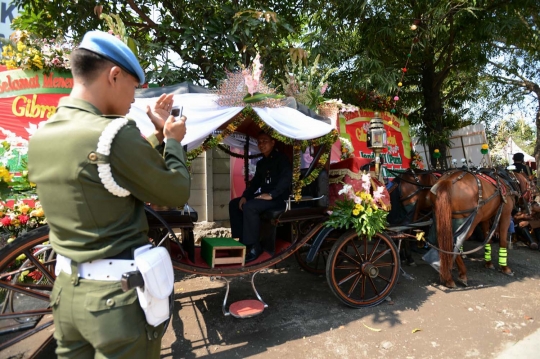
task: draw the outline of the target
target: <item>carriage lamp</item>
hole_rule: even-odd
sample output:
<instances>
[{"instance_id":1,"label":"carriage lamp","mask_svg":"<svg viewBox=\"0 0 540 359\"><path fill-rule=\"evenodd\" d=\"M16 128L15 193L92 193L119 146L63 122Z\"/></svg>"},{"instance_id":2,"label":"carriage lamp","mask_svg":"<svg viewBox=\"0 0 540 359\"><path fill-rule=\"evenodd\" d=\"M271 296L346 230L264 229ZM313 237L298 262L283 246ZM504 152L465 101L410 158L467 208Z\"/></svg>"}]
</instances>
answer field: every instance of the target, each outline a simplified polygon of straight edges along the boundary
<instances>
[{"instance_id":1,"label":"carriage lamp","mask_svg":"<svg viewBox=\"0 0 540 359\"><path fill-rule=\"evenodd\" d=\"M380 155L383 149L387 145L386 137L386 133L383 121L380 117L379 112L375 112L374 116L370 122L369 129L367 137L367 147L373 150L374 154L375 162L375 173L377 177L380 177Z\"/></svg>"}]
</instances>

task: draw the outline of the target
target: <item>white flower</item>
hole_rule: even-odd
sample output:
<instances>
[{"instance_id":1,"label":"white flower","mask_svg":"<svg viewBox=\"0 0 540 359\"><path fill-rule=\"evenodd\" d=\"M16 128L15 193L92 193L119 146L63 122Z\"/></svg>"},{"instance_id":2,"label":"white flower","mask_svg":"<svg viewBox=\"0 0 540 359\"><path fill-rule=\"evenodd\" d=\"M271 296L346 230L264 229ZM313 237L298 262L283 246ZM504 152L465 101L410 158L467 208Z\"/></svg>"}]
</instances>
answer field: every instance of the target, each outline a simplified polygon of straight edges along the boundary
<instances>
[{"instance_id":1,"label":"white flower","mask_svg":"<svg viewBox=\"0 0 540 359\"><path fill-rule=\"evenodd\" d=\"M384 197L383 190L384 192L384 188L383 186L379 186L375 192L374 190L373 197L374 201L378 201L382 198Z\"/></svg>"},{"instance_id":2,"label":"white flower","mask_svg":"<svg viewBox=\"0 0 540 359\"><path fill-rule=\"evenodd\" d=\"M371 186L371 175L368 173L364 173L362 176L362 186L365 191L369 193Z\"/></svg>"},{"instance_id":3,"label":"white flower","mask_svg":"<svg viewBox=\"0 0 540 359\"><path fill-rule=\"evenodd\" d=\"M348 184L345 184L342 189L338 192L338 195L347 194L352 188L352 186Z\"/></svg>"}]
</instances>

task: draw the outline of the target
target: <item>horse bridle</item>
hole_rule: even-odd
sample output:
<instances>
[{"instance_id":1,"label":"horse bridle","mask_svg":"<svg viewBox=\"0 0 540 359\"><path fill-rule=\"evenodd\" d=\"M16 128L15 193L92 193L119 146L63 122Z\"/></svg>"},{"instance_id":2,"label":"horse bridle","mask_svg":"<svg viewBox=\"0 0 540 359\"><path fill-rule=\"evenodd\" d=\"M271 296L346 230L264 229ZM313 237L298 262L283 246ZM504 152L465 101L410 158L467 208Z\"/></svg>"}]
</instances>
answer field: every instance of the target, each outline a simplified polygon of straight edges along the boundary
<instances>
[{"instance_id":1,"label":"horse bridle","mask_svg":"<svg viewBox=\"0 0 540 359\"><path fill-rule=\"evenodd\" d=\"M400 172L392 171L391 169L387 169L389 172L393 174L402 181L416 186L418 188L417 189L407 196L403 198L400 198L400 201L403 202L411 198L419 192L423 190L432 188L434 186L430 185L423 185L420 180L415 171L411 168L410 168L405 172ZM415 181L414 182L404 178L400 175L408 174L411 173ZM433 175L433 173L429 174Z\"/></svg>"}]
</instances>

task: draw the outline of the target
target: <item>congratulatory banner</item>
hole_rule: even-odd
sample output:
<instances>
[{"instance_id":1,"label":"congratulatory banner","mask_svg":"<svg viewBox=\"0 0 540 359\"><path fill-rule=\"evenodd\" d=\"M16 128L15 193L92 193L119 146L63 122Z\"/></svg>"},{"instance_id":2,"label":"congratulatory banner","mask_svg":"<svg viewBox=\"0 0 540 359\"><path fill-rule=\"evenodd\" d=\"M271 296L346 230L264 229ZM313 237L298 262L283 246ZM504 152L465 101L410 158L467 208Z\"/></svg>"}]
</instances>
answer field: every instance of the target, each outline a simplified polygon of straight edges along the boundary
<instances>
[{"instance_id":1,"label":"congratulatory banner","mask_svg":"<svg viewBox=\"0 0 540 359\"><path fill-rule=\"evenodd\" d=\"M45 74L40 72L19 70L0 70L0 139L5 138L9 132L25 139L36 129L40 122L45 121L55 113L60 98L69 94L73 86L72 74L68 72L52 72Z\"/></svg>"}]
</instances>

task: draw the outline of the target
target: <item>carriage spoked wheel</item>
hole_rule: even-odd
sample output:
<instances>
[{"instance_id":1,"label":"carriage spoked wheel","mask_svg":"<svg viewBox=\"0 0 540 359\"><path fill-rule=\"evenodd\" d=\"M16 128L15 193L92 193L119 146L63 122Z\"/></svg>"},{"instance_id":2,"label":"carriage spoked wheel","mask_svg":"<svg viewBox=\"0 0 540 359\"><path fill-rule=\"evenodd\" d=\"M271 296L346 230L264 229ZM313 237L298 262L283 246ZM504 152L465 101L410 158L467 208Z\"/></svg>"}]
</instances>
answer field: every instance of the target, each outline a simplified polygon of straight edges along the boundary
<instances>
[{"instance_id":1,"label":"carriage spoked wheel","mask_svg":"<svg viewBox=\"0 0 540 359\"><path fill-rule=\"evenodd\" d=\"M310 239L305 245L298 249L295 253L295 257L300 266L306 271L310 273L320 275L325 273L329 255L333 245L336 243L337 238L333 236L334 232L331 232L329 236L324 239L324 240L312 261L308 263L307 258L308 254L312 247L314 239Z\"/></svg>"},{"instance_id":2,"label":"carriage spoked wheel","mask_svg":"<svg viewBox=\"0 0 540 359\"><path fill-rule=\"evenodd\" d=\"M343 234L337 241L330 252L326 270L327 280L332 291L344 304L354 308L368 307L378 305L391 293L398 281L400 270L399 254L393 240L382 233L378 233L369 240L366 236L359 236L353 229Z\"/></svg>"},{"instance_id":3,"label":"carriage spoked wheel","mask_svg":"<svg viewBox=\"0 0 540 359\"><path fill-rule=\"evenodd\" d=\"M52 339L52 331L44 330L53 324L52 313L49 303L49 298L55 279L54 271L56 260L56 256L49 243L49 226L44 226L31 231L19 237L0 250L0 357L3 350L10 351L18 342L27 353L29 348L34 350L34 354L45 347ZM21 341L30 337L30 346Z\"/></svg>"}]
</instances>

